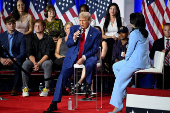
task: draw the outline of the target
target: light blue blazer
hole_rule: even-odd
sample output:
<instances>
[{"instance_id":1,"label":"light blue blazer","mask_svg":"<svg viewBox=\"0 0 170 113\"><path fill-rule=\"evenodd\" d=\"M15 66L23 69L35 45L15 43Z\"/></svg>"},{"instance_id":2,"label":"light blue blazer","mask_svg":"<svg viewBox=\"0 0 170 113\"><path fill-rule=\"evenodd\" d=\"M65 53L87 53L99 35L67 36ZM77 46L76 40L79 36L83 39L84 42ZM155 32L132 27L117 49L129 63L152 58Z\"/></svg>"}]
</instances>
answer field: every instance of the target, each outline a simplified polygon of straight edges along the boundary
<instances>
[{"instance_id":1,"label":"light blue blazer","mask_svg":"<svg viewBox=\"0 0 170 113\"><path fill-rule=\"evenodd\" d=\"M143 69L150 68L150 64L149 51L149 39L144 37L139 30L140 29L137 29L135 30L130 33L129 40L129 44L127 50L127 52L125 58L126 61L125 66L135 68L139 68Z\"/></svg>"}]
</instances>

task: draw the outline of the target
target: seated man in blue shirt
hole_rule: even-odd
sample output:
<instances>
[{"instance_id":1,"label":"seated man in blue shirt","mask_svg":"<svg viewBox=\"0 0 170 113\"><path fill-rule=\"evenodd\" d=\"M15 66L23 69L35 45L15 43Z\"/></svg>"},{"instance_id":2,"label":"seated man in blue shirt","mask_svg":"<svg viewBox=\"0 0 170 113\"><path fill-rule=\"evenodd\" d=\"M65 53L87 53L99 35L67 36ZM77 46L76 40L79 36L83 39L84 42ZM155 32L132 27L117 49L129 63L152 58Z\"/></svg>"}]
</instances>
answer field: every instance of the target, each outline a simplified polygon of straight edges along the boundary
<instances>
[{"instance_id":1,"label":"seated man in blue shirt","mask_svg":"<svg viewBox=\"0 0 170 113\"><path fill-rule=\"evenodd\" d=\"M4 19L6 30L8 31L4 31L6 32L0 34L0 43L7 49L9 53L17 63L21 66L26 57L26 37L25 35L21 33L16 30L15 31L16 24L16 20L11 16L9 16ZM11 91L11 96L13 96L17 95L16 89L18 82L18 81L21 76L21 72L20 68L16 66L12 60L11 60L7 54L0 45L0 69L5 68L10 69L8 68L13 68L15 70L14 77L14 82L12 92Z\"/></svg>"},{"instance_id":2,"label":"seated man in blue shirt","mask_svg":"<svg viewBox=\"0 0 170 113\"><path fill-rule=\"evenodd\" d=\"M117 62L121 60L125 59L125 56L128 44L128 34L129 36L128 28L124 26L123 26L119 28L118 29L119 37L118 35L119 41L113 45L113 63Z\"/></svg>"}]
</instances>

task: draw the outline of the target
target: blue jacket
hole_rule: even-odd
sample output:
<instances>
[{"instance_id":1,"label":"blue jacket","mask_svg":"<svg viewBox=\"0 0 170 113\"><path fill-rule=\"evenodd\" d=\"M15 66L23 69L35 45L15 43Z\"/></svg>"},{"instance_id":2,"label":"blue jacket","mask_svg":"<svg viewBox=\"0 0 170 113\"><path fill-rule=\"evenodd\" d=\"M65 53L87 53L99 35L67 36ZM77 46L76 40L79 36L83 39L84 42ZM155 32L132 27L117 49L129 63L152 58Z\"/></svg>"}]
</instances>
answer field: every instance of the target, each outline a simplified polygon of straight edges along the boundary
<instances>
[{"instance_id":1,"label":"blue jacket","mask_svg":"<svg viewBox=\"0 0 170 113\"><path fill-rule=\"evenodd\" d=\"M80 39L77 39L75 43L73 39L74 33L78 30L79 30L80 25L75 25L70 28L70 33L69 35L66 43L68 47L69 48L64 60L63 64L63 68L71 68L75 62L78 56L80 41ZM86 59L86 60L91 57L95 60L97 60L97 58L95 54L97 53L99 47L99 43L101 35L101 33L95 28L90 26L89 31L86 38L84 46L82 55L85 55Z\"/></svg>"},{"instance_id":2,"label":"blue jacket","mask_svg":"<svg viewBox=\"0 0 170 113\"><path fill-rule=\"evenodd\" d=\"M23 62L25 60L26 56L26 37L25 35L21 33L16 30L14 34L14 37L12 43L12 54L13 54L15 59L18 61ZM3 46L8 50L9 50L9 46L8 37L7 31L3 32L5 33L0 33L0 44L1 42ZM5 50L4 52L1 46L0 48L0 57L6 57L5 54L6 56Z\"/></svg>"},{"instance_id":3,"label":"blue jacket","mask_svg":"<svg viewBox=\"0 0 170 113\"><path fill-rule=\"evenodd\" d=\"M129 40L129 44L127 50L127 52L125 58L126 62L125 66L129 67L138 68L144 69L146 68L150 68L150 64L149 51L149 40L148 38L144 38L144 37L139 30L140 29L137 29L135 30L130 33Z\"/></svg>"}]
</instances>

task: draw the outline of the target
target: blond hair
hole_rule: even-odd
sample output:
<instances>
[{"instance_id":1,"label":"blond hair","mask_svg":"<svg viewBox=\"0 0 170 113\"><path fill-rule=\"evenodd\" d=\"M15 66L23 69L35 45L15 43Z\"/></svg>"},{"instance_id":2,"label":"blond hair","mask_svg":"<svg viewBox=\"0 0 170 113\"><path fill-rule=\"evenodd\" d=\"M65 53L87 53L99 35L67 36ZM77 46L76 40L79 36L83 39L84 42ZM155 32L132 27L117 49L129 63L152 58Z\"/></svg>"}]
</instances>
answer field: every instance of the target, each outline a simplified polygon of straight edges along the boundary
<instances>
[{"instance_id":1,"label":"blond hair","mask_svg":"<svg viewBox=\"0 0 170 113\"><path fill-rule=\"evenodd\" d=\"M91 14L88 12L82 12L79 14L79 18L86 18L91 21Z\"/></svg>"},{"instance_id":2,"label":"blond hair","mask_svg":"<svg viewBox=\"0 0 170 113\"><path fill-rule=\"evenodd\" d=\"M71 22L66 22L65 27L64 25L64 30L65 30L67 25L70 24L68 25L73 26L73 23Z\"/></svg>"}]
</instances>

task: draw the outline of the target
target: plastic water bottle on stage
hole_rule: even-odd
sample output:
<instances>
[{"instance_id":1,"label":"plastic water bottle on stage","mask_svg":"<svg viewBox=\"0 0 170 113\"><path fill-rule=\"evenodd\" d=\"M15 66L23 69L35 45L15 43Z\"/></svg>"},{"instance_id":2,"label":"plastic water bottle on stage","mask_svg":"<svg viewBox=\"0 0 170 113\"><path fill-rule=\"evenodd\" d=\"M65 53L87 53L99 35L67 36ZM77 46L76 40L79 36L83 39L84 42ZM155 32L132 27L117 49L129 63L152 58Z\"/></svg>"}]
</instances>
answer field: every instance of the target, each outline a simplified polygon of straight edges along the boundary
<instances>
[{"instance_id":1,"label":"plastic water bottle on stage","mask_svg":"<svg viewBox=\"0 0 170 113\"><path fill-rule=\"evenodd\" d=\"M42 82L41 84L40 82L39 89L39 93L40 95L43 88Z\"/></svg>"},{"instance_id":2,"label":"plastic water bottle on stage","mask_svg":"<svg viewBox=\"0 0 170 113\"><path fill-rule=\"evenodd\" d=\"M72 102L71 98L69 98L68 103L68 110L72 110Z\"/></svg>"}]
</instances>

